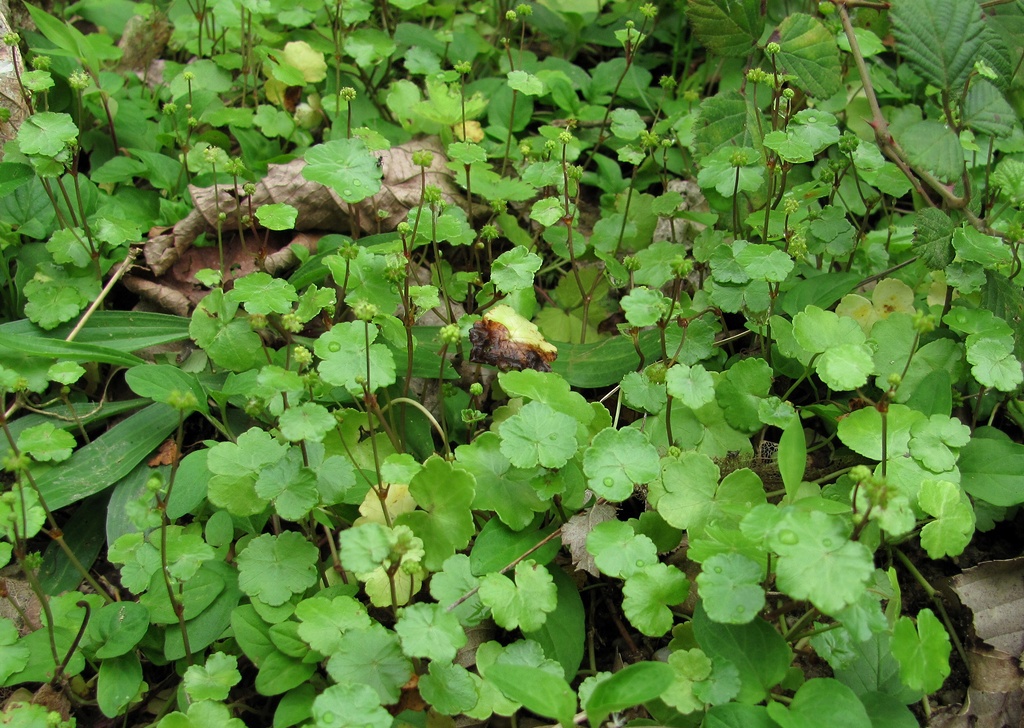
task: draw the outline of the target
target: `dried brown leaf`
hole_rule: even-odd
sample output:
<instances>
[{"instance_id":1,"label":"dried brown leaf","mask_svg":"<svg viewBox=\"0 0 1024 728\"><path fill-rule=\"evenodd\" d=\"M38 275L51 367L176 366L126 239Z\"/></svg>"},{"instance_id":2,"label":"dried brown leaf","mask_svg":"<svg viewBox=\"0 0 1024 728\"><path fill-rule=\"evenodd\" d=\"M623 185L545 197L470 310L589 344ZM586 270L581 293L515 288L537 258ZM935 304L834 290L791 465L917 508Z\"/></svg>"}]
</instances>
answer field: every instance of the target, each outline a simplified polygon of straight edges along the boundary
<instances>
[{"instance_id":1,"label":"dried brown leaf","mask_svg":"<svg viewBox=\"0 0 1024 728\"><path fill-rule=\"evenodd\" d=\"M586 540L590 532L600 523L614 519L616 515L616 509L607 503L600 503L572 517L562 526L561 537L563 545L569 549L573 564L577 570L584 570L594 576L600 576L592 555L586 550Z\"/></svg>"}]
</instances>

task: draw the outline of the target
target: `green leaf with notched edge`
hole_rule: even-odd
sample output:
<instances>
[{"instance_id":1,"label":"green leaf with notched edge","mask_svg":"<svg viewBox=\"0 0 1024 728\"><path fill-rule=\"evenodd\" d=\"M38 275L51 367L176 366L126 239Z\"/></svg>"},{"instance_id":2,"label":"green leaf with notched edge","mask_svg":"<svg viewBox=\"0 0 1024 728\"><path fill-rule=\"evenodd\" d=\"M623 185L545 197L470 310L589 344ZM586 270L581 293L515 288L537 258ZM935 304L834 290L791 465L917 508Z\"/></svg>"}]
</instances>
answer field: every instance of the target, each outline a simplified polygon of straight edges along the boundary
<instances>
[{"instance_id":1,"label":"green leaf with notched edge","mask_svg":"<svg viewBox=\"0 0 1024 728\"><path fill-rule=\"evenodd\" d=\"M487 671L486 680L494 684L509 698L521 703L529 710L542 716L558 720L563 728L572 728L577 702L576 696L564 679L539 668L525 665L499 663L490 666Z\"/></svg>"},{"instance_id":2,"label":"green leaf with notched edge","mask_svg":"<svg viewBox=\"0 0 1024 728\"><path fill-rule=\"evenodd\" d=\"M931 558L937 559L947 556L957 556L963 552L975 531L975 514L969 498L958 484L943 480L925 480L921 484L918 500L921 509L936 519L925 524L920 535L922 547L926 550Z\"/></svg>"},{"instance_id":3,"label":"green leaf with notched edge","mask_svg":"<svg viewBox=\"0 0 1024 728\"><path fill-rule=\"evenodd\" d=\"M657 551L653 542L646 536L636 534L629 524L618 520L612 520L597 524L586 537L586 549L594 558L594 562L603 574L617 578L626 578L642 567L657 562Z\"/></svg>"},{"instance_id":4,"label":"green leaf with notched edge","mask_svg":"<svg viewBox=\"0 0 1024 728\"><path fill-rule=\"evenodd\" d=\"M753 620L765 605L765 593L761 583L763 576L763 566L739 553L725 553L714 555L706 559L696 580L701 598L710 619L720 623L745 624Z\"/></svg>"},{"instance_id":5,"label":"green leaf with notched edge","mask_svg":"<svg viewBox=\"0 0 1024 728\"><path fill-rule=\"evenodd\" d=\"M751 49L761 36L764 26L764 17L761 12L759 0L691 0L686 6L686 16L699 40L710 50L721 55L741 57L750 53Z\"/></svg>"},{"instance_id":6,"label":"green leaf with notched edge","mask_svg":"<svg viewBox=\"0 0 1024 728\"><path fill-rule=\"evenodd\" d=\"M557 607L557 590L548 571L529 558L517 564L515 571L515 582L500 573L490 573L483 576L480 581L479 595L482 603L491 608L495 622L500 626L509 630L519 627L526 631L538 630L545 622L547 614Z\"/></svg>"},{"instance_id":7,"label":"green leaf with notched edge","mask_svg":"<svg viewBox=\"0 0 1024 728\"><path fill-rule=\"evenodd\" d=\"M399 617L394 628L402 643L403 652L410 657L423 657L438 662L453 661L459 649L466 644L466 634L455 615L439 604L420 603L407 606L399 611Z\"/></svg>"},{"instance_id":8,"label":"green leaf with notched edge","mask_svg":"<svg viewBox=\"0 0 1024 728\"><path fill-rule=\"evenodd\" d=\"M607 428L599 433L584 453L583 464L589 487L598 495L612 502L620 502L632 496L635 486L646 484L659 475L658 451L639 430L632 428L615 429Z\"/></svg>"},{"instance_id":9,"label":"green leaf with notched edge","mask_svg":"<svg viewBox=\"0 0 1024 728\"><path fill-rule=\"evenodd\" d=\"M768 707L768 713L778 724L792 728L808 728L819 725L824 716L843 716L833 724L841 725L845 728L872 728L873 724L864 706L853 691L847 686L832 678L813 678L800 686L788 707L780 702L773 702Z\"/></svg>"},{"instance_id":10,"label":"green leaf with notched edge","mask_svg":"<svg viewBox=\"0 0 1024 728\"><path fill-rule=\"evenodd\" d=\"M651 701L663 694L670 686L675 678L675 672L670 666L661 662L651 661L634 663L600 681L595 687L587 699L584 707L591 725L602 725L609 714Z\"/></svg>"},{"instance_id":11,"label":"green leaf with notched edge","mask_svg":"<svg viewBox=\"0 0 1024 728\"><path fill-rule=\"evenodd\" d=\"M576 420L570 416L554 410L546 404L534 401L527 404L517 413L501 424L498 431L502 439L501 451L515 466L528 468L540 465L547 468L560 468L575 454L578 447L576 439Z\"/></svg>"},{"instance_id":12,"label":"green leaf with notched edge","mask_svg":"<svg viewBox=\"0 0 1024 728\"><path fill-rule=\"evenodd\" d=\"M1019 285L1002 274L991 270L986 270L986 282L982 289L981 296L981 305L983 309L991 312L1010 326L1014 337L1014 355L1019 359L1024 360L1024 293Z\"/></svg>"},{"instance_id":13,"label":"green leaf with notched edge","mask_svg":"<svg viewBox=\"0 0 1024 728\"><path fill-rule=\"evenodd\" d=\"M897 42L897 50L921 76L938 88L956 94L960 93L984 43L985 23L981 9L975 0L901 0L893 5L889 16L892 23L892 32Z\"/></svg>"},{"instance_id":14,"label":"green leaf with notched edge","mask_svg":"<svg viewBox=\"0 0 1024 728\"><path fill-rule=\"evenodd\" d=\"M901 616L894 626L891 645L892 653L900 664L900 673L903 684L912 689L930 693L940 689L950 672L949 659L952 647L948 636L942 624L929 609L923 609L918 615L916 627L911 617Z\"/></svg>"},{"instance_id":15,"label":"green leaf with notched edge","mask_svg":"<svg viewBox=\"0 0 1024 728\"><path fill-rule=\"evenodd\" d=\"M378 166L376 157L371 153L364 142L359 139L338 139L310 147L305 154L306 165L301 172L307 180L320 183L329 187L346 202L351 203L359 202L379 192L381 187L382 171Z\"/></svg>"},{"instance_id":16,"label":"green leaf with notched edge","mask_svg":"<svg viewBox=\"0 0 1024 728\"><path fill-rule=\"evenodd\" d=\"M842 81L838 47L833 34L819 21L811 16L801 13L793 13L785 18L778 28L780 49L777 62L785 72L793 74L797 77L797 85L813 97L828 98L842 89Z\"/></svg>"},{"instance_id":17,"label":"green leaf with notched edge","mask_svg":"<svg viewBox=\"0 0 1024 728\"><path fill-rule=\"evenodd\" d=\"M433 572L442 568L443 562L453 554L467 545L475 530L470 507L474 497L475 483L472 475L437 456L431 456L425 463L424 467L410 480L409 489L419 508L396 519L396 525L408 525L417 536L423 540L425 550L424 565Z\"/></svg>"},{"instance_id":18,"label":"green leaf with notched edge","mask_svg":"<svg viewBox=\"0 0 1024 728\"><path fill-rule=\"evenodd\" d=\"M748 624L736 625L719 624L711 621L702 605L698 604L694 614L693 625L694 635L700 648L712 659L721 659L732 663L738 669L741 685L737 699L740 703L755 704L764 700L768 692L785 677L793 656L787 643L774 627L758 617Z\"/></svg>"},{"instance_id":19,"label":"green leaf with notched edge","mask_svg":"<svg viewBox=\"0 0 1024 728\"><path fill-rule=\"evenodd\" d=\"M327 672L338 684L366 684L377 692L379 703L387 705L397 702L401 694L400 689L413 674L412 662L402 653L398 636L378 623L367 628L347 631L341 638L338 648L331 656L327 664Z\"/></svg>"},{"instance_id":20,"label":"green leaf with notched edge","mask_svg":"<svg viewBox=\"0 0 1024 728\"><path fill-rule=\"evenodd\" d=\"M682 603L686 599L690 589L690 582L679 568L658 562L639 569L626 579L623 590L622 610L632 625L648 637L660 637L672 627L674 616L670 608Z\"/></svg>"}]
</instances>

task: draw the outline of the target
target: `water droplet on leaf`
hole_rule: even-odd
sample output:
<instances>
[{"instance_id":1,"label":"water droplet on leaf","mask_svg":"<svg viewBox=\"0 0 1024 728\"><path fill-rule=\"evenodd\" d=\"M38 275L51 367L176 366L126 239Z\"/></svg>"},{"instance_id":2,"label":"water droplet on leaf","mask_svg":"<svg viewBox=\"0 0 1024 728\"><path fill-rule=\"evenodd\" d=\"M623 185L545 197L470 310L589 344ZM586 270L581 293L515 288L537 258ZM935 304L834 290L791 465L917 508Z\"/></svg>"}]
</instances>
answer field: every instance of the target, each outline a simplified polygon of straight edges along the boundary
<instances>
[{"instance_id":1,"label":"water droplet on leaf","mask_svg":"<svg viewBox=\"0 0 1024 728\"><path fill-rule=\"evenodd\" d=\"M778 534L779 541L786 545L796 545L799 541L799 537L793 530L785 529Z\"/></svg>"},{"instance_id":2,"label":"water droplet on leaf","mask_svg":"<svg viewBox=\"0 0 1024 728\"><path fill-rule=\"evenodd\" d=\"M336 342L330 342L327 348L330 352L335 353L340 351L342 347L340 343Z\"/></svg>"},{"instance_id":3,"label":"water droplet on leaf","mask_svg":"<svg viewBox=\"0 0 1024 728\"><path fill-rule=\"evenodd\" d=\"M604 486L610 488L614 486L614 479L611 477L604 477L603 482Z\"/></svg>"}]
</instances>

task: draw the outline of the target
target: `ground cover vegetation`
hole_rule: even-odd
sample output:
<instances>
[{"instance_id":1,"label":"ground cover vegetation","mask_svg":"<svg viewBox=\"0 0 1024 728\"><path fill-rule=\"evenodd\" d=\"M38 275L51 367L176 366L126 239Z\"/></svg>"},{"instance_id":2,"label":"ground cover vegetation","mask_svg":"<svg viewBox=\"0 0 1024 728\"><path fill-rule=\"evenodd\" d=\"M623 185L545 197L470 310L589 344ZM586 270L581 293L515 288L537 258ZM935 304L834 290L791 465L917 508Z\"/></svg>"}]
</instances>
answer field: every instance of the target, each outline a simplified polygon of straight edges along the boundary
<instances>
[{"instance_id":1,"label":"ground cover vegetation","mask_svg":"<svg viewBox=\"0 0 1024 728\"><path fill-rule=\"evenodd\" d=\"M598 0L464 1L88 0L44 9L27 4L4 38L4 154L0 169L0 450L4 471L0 507L2 723L13 725L299 726L438 726L491 722L735 727L1006 725L1020 718L1020 623L992 627L970 610L980 584L996 614L1021 569L1011 538L1024 497L1021 242L1024 237L1024 133L1020 124L1024 11L1019 2L723 0L647 3Z\"/></svg>"}]
</instances>

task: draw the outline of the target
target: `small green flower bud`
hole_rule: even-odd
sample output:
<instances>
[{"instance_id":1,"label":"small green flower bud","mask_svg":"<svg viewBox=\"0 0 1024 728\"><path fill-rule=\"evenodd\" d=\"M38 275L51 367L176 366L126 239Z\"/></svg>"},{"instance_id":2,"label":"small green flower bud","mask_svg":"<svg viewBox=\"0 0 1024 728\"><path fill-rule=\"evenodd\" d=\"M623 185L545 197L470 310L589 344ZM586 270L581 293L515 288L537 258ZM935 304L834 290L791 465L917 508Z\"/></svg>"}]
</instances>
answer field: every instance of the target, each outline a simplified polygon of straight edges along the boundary
<instances>
[{"instance_id":1,"label":"small green flower bud","mask_svg":"<svg viewBox=\"0 0 1024 728\"><path fill-rule=\"evenodd\" d=\"M436 205L442 202L442 192L441 188L434 185L428 185L424 188L423 195L423 202L428 205Z\"/></svg>"},{"instance_id":2,"label":"small green flower bud","mask_svg":"<svg viewBox=\"0 0 1024 728\"><path fill-rule=\"evenodd\" d=\"M659 78L659 86L665 90L669 90L674 89L678 85L676 79L673 77L664 75Z\"/></svg>"},{"instance_id":3,"label":"small green flower bud","mask_svg":"<svg viewBox=\"0 0 1024 728\"><path fill-rule=\"evenodd\" d=\"M351 261L357 259L359 252L359 246L352 242L346 242L338 249L338 253L344 260Z\"/></svg>"},{"instance_id":4,"label":"small green flower bud","mask_svg":"<svg viewBox=\"0 0 1024 728\"><path fill-rule=\"evenodd\" d=\"M412 161L414 165L425 168L429 168L433 161L433 154L427 150L418 150L412 153Z\"/></svg>"},{"instance_id":5,"label":"small green flower bud","mask_svg":"<svg viewBox=\"0 0 1024 728\"><path fill-rule=\"evenodd\" d=\"M902 376L898 373L893 372L887 376L887 383L890 388L895 389L899 387L902 382Z\"/></svg>"},{"instance_id":6,"label":"small green flower bud","mask_svg":"<svg viewBox=\"0 0 1024 728\"><path fill-rule=\"evenodd\" d=\"M930 333L936 329L936 320L934 315L920 311L915 311L913 318L913 325L916 332L922 335Z\"/></svg>"},{"instance_id":7,"label":"small green flower bud","mask_svg":"<svg viewBox=\"0 0 1024 728\"><path fill-rule=\"evenodd\" d=\"M624 25L627 30L631 30L635 28L635 22L631 20L627 20Z\"/></svg>"},{"instance_id":8,"label":"small green flower bud","mask_svg":"<svg viewBox=\"0 0 1024 728\"><path fill-rule=\"evenodd\" d=\"M164 484L163 479L159 472L155 472L146 480L145 489L151 493L155 493L161 490Z\"/></svg>"},{"instance_id":9,"label":"small green flower bud","mask_svg":"<svg viewBox=\"0 0 1024 728\"><path fill-rule=\"evenodd\" d=\"M846 154L850 154L858 148L860 141L857 136L846 132L840 139L837 146L842 153Z\"/></svg>"},{"instance_id":10,"label":"small green flower bud","mask_svg":"<svg viewBox=\"0 0 1024 728\"><path fill-rule=\"evenodd\" d=\"M498 238L500 234L498 228L493 224L486 224L481 228L480 237L485 240L493 240Z\"/></svg>"},{"instance_id":11,"label":"small green flower bud","mask_svg":"<svg viewBox=\"0 0 1024 728\"><path fill-rule=\"evenodd\" d=\"M656 384L663 384L666 380L668 367L667 368L664 362L655 362L646 368L645 373L650 382Z\"/></svg>"},{"instance_id":12,"label":"small green flower bud","mask_svg":"<svg viewBox=\"0 0 1024 728\"><path fill-rule=\"evenodd\" d=\"M400 222L396 227L398 234L402 237L406 237L412 234L413 230L413 226L407 222Z\"/></svg>"},{"instance_id":13,"label":"small green flower bud","mask_svg":"<svg viewBox=\"0 0 1024 728\"><path fill-rule=\"evenodd\" d=\"M781 47L779 43L772 41L774 42L770 42L766 45L765 52L768 55L773 55L777 54L781 51Z\"/></svg>"},{"instance_id":14,"label":"small green flower bud","mask_svg":"<svg viewBox=\"0 0 1024 728\"><path fill-rule=\"evenodd\" d=\"M175 114L178 109L176 104L172 102L167 102L169 103L164 104L162 110L164 114L169 116Z\"/></svg>"},{"instance_id":15,"label":"small green flower bud","mask_svg":"<svg viewBox=\"0 0 1024 728\"><path fill-rule=\"evenodd\" d=\"M193 116L189 116L186 122L187 126L191 128L195 128L198 126L199 122L197 118Z\"/></svg>"},{"instance_id":16,"label":"small green flower bud","mask_svg":"<svg viewBox=\"0 0 1024 728\"><path fill-rule=\"evenodd\" d=\"M741 167L747 165L746 156L742 150L737 150L732 153L730 157L730 162L731 166L736 167Z\"/></svg>"},{"instance_id":17,"label":"small green flower bud","mask_svg":"<svg viewBox=\"0 0 1024 728\"><path fill-rule=\"evenodd\" d=\"M380 220L386 220L389 216L388 210L382 209L378 209L376 212L376 217Z\"/></svg>"},{"instance_id":18,"label":"small green flower bud","mask_svg":"<svg viewBox=\"0 0 1024 728\"><path fill-rule=\"evenodd\" d=\"M462 422L466 424L473 424L481 421L486 418L486 414L476 409L468 408L466 409L462 409L460 414Z\"/></svg>"},{"instance_id":19,"label":"small green flower bud","mask_svg":"<svg viewBox=\"0 0 1024 728\"><path fill-rule=\"evenodd\" d=\"M183 79L189 82L195 80L195 76L194 72L190 71L185 71L182 75Z\"/></svg>"},{"instance_id":20,"label":"small green flower bud","mask_svg":"<svg viewBox=\"0 0 1024 728\"><path fill-rule=\"evenodd\" d=\"M265 329L268 324L267 318L265 314L250 314L248 318L250 326L254 331Z\"/></svg>"},{"instance_id":21,"label":"small green flower bud","mask_svg":"<svg viewBox=\"0 0 1024 728\"><path fill-rule=\"evenodd\" d=\"M640 6L639 11L644 17L648 19L652 19L656 17L658 13L658 7L652 3L646 3Z\"/></svg>"},{"instance_id":22,"label":"small green flower bud","mask_svg":"<svg viewBox=\"0 0 1024 728\"><path fill-rule=\"evenodd\" d=\"M827 17L833 15L835 12L835 6L830 2L824 1L826 2L819 2L818 6L818 10L821 15Z\"/></svg>"},{"instance_id":23,"label":"small green flower bud","mask_svg":"<svg viewBox=\"0 0 1024 728\"><path fill-rule=\"evenodd\" d=\"M242 185L243 192L246 196L250 196L254 194L256 190L256 184L248 182Z\"/></svg>"},{"instance_id":24,"label":"small green flower bud","mask_svg":"<svg viewBox=\"0 0 1024 728\"><path fill-rule=\"evenodd\" d=\"M454 70L462 75L467 75L472 69L472 65L468 62L464 61L460 61L453 66Z\"/></svg>"},{"instance_id":25,"label":"small green flower bud","mask_svg":"<svg viewBox=\"0 0 1024 728\"><path fill-rule=\"evenodd\" d=\"M50 70L52 63L52 57L45 55L37 55L32 58L31 64L34 70Z\"/></svg>"},{"instance_id":26,"label":"small green flower bud","mask_svg":"<svg viewBox=\"0 0 1024 728\"><path fill-rule=\"evenodd\" d=\"M353 315L358 319L367 322L372 320L379 312L379 308L374 304L365 300L360 300L355 302L352 308Z\"/></svg>"},{"instance_id":27,"label":"small green flower bud","mask_svg":"<svg viewBox=\"0 0 1024 728\"><path fill-rule=\"evenodd\" d=\"M638 271L641 267L641 263L639 259L634 256L626 256L623 260L623 265L628 272L634 272Z\"/></svg>"},{"instance_id":28,"label":"small green flower bud","mask_svg":"<svg viewBox=\"0 0 1024 728\"><path fill-rule=\"evenodd\" d=\"M90 77L85 72L80 70L76 70L69 75L68 82L70 87L74 90L80 91L86 89L90 85L91 81Z\"/></svg>"},{"instance_id":29,"label":"small green flower bud","mask_svg":"<svg viewBox=\"0 0 1024 728\"><path fill-rule=\"evenodd\" d=\"M281 325L284 330L293 333L298 333L302 331L303 323L297 314L293 312L289 312L281 316Z\"/></svg>"},{"instance_id":30,"label":"small green flower bud","mask_svg":"<svg viewBox=\"0 0 1024 728\"><path fill-rule=\"evenodd\" d=\"M782 206L784 214L788 215L792 215L799 211L800 203L796 198L787 196L784 200Z\"/></svg>"},{"instance_id":31,"label":"small green flower bud","mask_svg":"<svg viewBox=\"0 0 1024 728\"><path fill-rule=\"evenodd\" d=\"M471 396L478 397L482 395L484 390L482 384L478 382L475 382L470 385L469 389L469 393Z\"/></svg>"},{"instance_id":32,"label":"small green flower bud","mask_svg":"<svg viewBox=\"0 0 1024 728\"><path fill-rule=\"evenodd\" d=\"M800 259L807 255L808 251L805 236L800 233L795 233L791 238L789 244L789 254L795 259Z\"/></svg>"},{"instance_id":33,"label":"small green flower bud","mask_svg":"<svg viewBox=\"0 0 1024 728\"><path fill-rule=\"evenodd\" d=\"M461 339L461 333L458 325L454 324L449 324L442 327L439 332L440 339L443 345L448 346L453 346L458 344Z\"/></svg>"},{"instance_id":34,"label":"small green flower bud","mask_svg":"<svg viewBox=\"0 0 1024 728\"><path fill-rule=\"evenodd\" d=\"M509 22L515 22L518 18L517 13L513 10L508 10L505 15L505 19Z\"/></svg>"},{"instance_id":35,"label":"small green flower bud","mask_svg":"<svg viewBox=\"0 0 1024 728\"><path fill-rule=\"evenodd\" d=\"M3 460L3 467L5 471L13 473L25 472L31 464L31 459L23 452L16 456L12 453L8 453Z\"/></svg>"},{"instance_id":36,"label":"small green flower bud","mask_svg":"<svg viewBox=\"0 0 1024 728\"><path fill-rule=\"evenodd\" d=\"M660 146L660 138L658 134L654 132L642 131L640 137L641 145L646 148L655 148Z\"/></svg>"},{"instance_id":37,"label":"small green flower bud","mask_svg":"<svg viewBox=\"0 0 1024 728\"><path fill-rule=\"evenodd\" d=\"M307 366L313 362L313 356L309 349L301 345L297 345L293 347L292 354L293 360L300 366Z\"/></svg>"},{"instance_id":38,"label":"small green flower bud","mask_svg":"<svg viewBox=\"0 0 1024 728\"><path fill-rule=\"evenodd\" d=\"M677 446L673 445L667 448L666 455L671 458L679 458L682 454L682 449Z\"/></svg>"},{"instance_id":39,"label":"small green flower bud","mask_svg":"<svg viewBox=\"0 0 1024 728\"><path fill-rule=\"evenodd\" d=\"M19 34L15 32L8 32L4 34L3 39L4 44L8 46L14 46L19 44L21 39Z\"/></svg>"},{"instance_id":40,"label":"small green flower bud","mask_svg":"<svg viewBox=\"0 0 1024 728\"><path fill-rule=\"evenodd\" d=\"M560 131L558 138L558 142L564 145L570 144L573 140L573 136L571 132L567 129Z\"/></svg>"},{"instance_id":41,"label":"small green flower bud","mask_svg":"<svg viewBox=\"0 0 1024 728\"><path fill-rule=\"evenodd\" d=\"M686 277L692 272L693 266L693 260L681 255L679 255L674 257L671 266L674 277L681 279Z\"/></svg>"},{"instance_id":42,"label":"small green flower bud","mask_svg":"<svg viewBox=\"0 0 1024 728\"><path fill-rule=\"evenodd\" d=\"M690 103L695 103L700 100L700 96L697 90L689 89L684 92L682 97L685 102Z\"/></svg>"},{"instance_id":43,"label":"small green flower bud","mask_svg":"<svg viewBox=\"0 0 1024 728\"><path fill-rule=\"evenodd\" d=\"M795 92L794 89L788 87L782 90L782 97L788 100L792 100L795 96Z\"/></svg>"},{"instance_id":44,"label":"small green flower bud","mask_svg":"<svg viewBox=\"0 0 1024 728\"><path fill-rule=\"evenodd\" d=\"M219 212L217 216L217 218L218 222L222 222L226 221L228 215L224 212Z\"/></svg>"},{"instance_id":45,"label":"small green flower bud","mask_svg":"<svg viewBox=\"0 0 1024 728\"><path fill-rule=\"evenodd\" d=\"M527 17L532 15L532 6L525 4L520 4L515 7L515 12L522 16Z\"/></svg>"},{"instance_id":46,"label":"small green flower bud","mask_svg":"<svg viewBox=\"0 0 1024 728\"><path fill-rule=\"evenodd\" d=\"M857 465L852 467L849 473L849 477L856 483L861 483L868 480L872 477L872 472L866 465Z\"/></svg>"},{"instance_id":47,"label":"small green flower bud","mask_svg":"<svg viewBox=\"0 0 1024 728\"><path fill-rule=\"evenodd\" d=\"M194 393L190 391L182 392L179 390L174 390L168 395L167 402L172 408L181 411L185 411L197 409L198 405L198 401Z\"/></svg>"}]
</instances>

